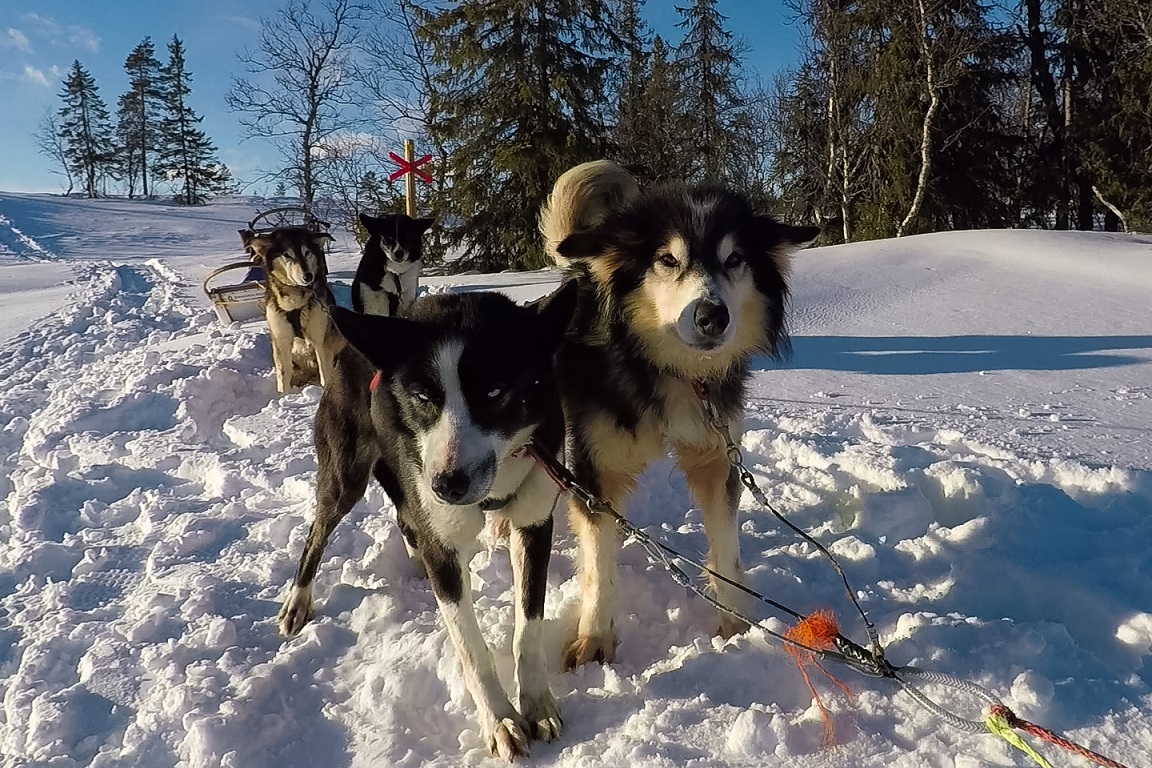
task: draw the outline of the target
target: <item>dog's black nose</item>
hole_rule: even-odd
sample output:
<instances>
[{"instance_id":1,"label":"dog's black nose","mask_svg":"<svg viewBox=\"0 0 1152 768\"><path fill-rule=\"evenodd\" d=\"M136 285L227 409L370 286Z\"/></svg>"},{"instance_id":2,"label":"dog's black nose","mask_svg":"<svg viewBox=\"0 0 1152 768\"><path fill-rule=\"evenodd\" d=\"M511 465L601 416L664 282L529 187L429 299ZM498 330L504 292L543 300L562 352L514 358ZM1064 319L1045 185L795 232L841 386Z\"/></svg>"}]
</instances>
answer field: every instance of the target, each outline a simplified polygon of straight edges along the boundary
<instances>
[{"instance_id":1,"label":"dog's black nose","mask_svg":"<svg viewBox=\"0 0 1152 768\"><path fill-rule=\"evenodd\" d=\"M708 300L698 302L694 314L694 323L697 330L702 336L718 336L724 333L729 324L730 318L728 309L724 304Z\"/></svg>"},{"instance_id":2,"label":"dog's black nose","mask_svg":"<svg viewBox=\"0 0 1152 768\"><path fill-rule=\"evenodd\" d=\"M470 487L470 477L462 471L453 471L437 475L432 482L432 490L440 499L450 504L457 503L467 495Z\"/></svg>"},{"instance_id":3,"label":"dog's black nose","mask_svg":"<svg viewBox=\"0 0 1152 768\"><path fill-rule=\"evenodd\" d=\"M306 283L310 283L313 282L315 275L310 272L303 272L303 278Z\"/></svg>"}]
</instances>

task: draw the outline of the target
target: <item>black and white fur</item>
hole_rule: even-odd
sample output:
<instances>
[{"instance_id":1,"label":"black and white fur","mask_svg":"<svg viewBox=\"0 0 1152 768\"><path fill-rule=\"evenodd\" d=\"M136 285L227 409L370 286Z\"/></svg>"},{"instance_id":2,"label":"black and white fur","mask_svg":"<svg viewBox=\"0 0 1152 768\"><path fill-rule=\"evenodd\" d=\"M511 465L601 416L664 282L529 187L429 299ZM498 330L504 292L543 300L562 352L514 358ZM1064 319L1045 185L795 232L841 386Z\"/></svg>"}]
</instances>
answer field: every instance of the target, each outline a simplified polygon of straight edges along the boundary
<instances>
[{"instance_id":1,"label":"black and white fur","mask_svg":"<svg viewBox=\"0 0 1152 768\"><path fill-rule=\"evenodd\" d=\"M709 546L707 565L729 579L742 581L736 516L742 486L725 453L725 440L709 425L693 384L702 384L732 437L738 444L750 357L755 354L782 355L788 350L785 316L789 255L818 236L818 228L789 226L754 210L742 196L718 187L669 186L642 192L627 171L605 160L576 166L559 177L540 217L545 247L556 263L567 268L580 293L571 333L557 360L567 422L570 466L580 482L624 513L624 505L643 469L671 451L702 513ZM591 661L612 662L618 640L614 625L618 538L617 526L572 497L569 514L581 548L582 604L576 637L566 646L565 661L569 668ZM712 583L720 600L749 609L745 595L722 583ZM721 612L719 634L727 637L747 627Z\"/></svg>"},{"instance_id":2,"label":"black and white fur","mask_svg":"<svg viewBox=\"0 0 1152 768\"><path fill-rule=\"evenodd\" d=\"M563 723L549 687L541 633L557 486L522 449L530 439L555 452L563 449L564 422L554 374L554 358L575 304L575 291L568 289L530 307L520 306L501 294L485 292L428 296L415 303L408 318L362 315L333 306L332 314L349 344L336 360L336 376L319 403L314 429L318 463L316 512L291 590L278 616L281 633L294 636L313 615L313 582L330 532L364 494L370 477L375 477L394 504L407 548L426 571L479 714L481 730L492 752L507 759L527 754L527 738L556 739ZM513 651L519 704L514 708L503 689L474 612L469 563L480 547L478 538L490 513L508 521L515 593ZM379 385L370 384L379 370Z\"/></svg>"},{"instance_id":3,"label":"black and white fur","mask_svg":"<svg viewBox=\"0 0 1152 768\"><path fill-rule=\"evenodd\" d=\"M264 273L265 297L265 315L271 335L274 373L278 392L283 395L296 387L318 382L325 387L332 378L334 356L343 347L343 340L330 319L329 309L335 302L327 281L328 269L324 250L327 242L333 239L328 233L312 231L304 227L281 227L268 232L257 233L247 229L239 231L244 247L261 266Z\"/></svg>"},{"instance_id":4,"label":"black and white fur","mask_svg":"<svg viewBox=\"0 0 1152 768\"><path fill-rule=\"evenodd\" d=\"M362 256L352 284L352 304L356 312L385 316L394 316L405 312L415 299L422 268L422 236L434 221L427 218L412 218L401 213L376 217L361 213L359 218L367 233Z\"/></svg>"}]
</instances>

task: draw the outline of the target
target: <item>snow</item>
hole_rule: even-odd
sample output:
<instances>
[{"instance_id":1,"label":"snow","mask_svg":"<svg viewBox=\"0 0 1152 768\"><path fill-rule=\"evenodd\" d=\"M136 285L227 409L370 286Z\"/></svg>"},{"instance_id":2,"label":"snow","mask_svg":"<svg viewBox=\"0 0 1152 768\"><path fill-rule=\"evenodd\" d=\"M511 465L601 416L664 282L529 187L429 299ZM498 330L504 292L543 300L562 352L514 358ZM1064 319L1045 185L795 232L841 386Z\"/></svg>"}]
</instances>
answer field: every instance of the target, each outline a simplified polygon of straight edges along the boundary
<instances>
[{"instance_id":1,"label":"snow","mask_svg":"<svg viewBox=\"0 0 1152 768\"><path fill-rule=\"evenodd\" d=\"M318 576L318 617L291 641L277 636L274 620L310 521L315 463L309 436L320 389L276 397L266 329L259 322L223 327L199 287L209 270L242 256L237 233L261 202L235 198L197 209L119 200L86 201L1 193L0 215L0 498L0 764L18 766L448 766L489 764L455 655L428 588L408 561L389 504L375 487L335 532ZM742 443L747 463L775 505L839 556L894 661L953 674L990 688L1017 712L1131 766L1148 765L1152 746L1152 376L1152 238L1116 234L988 231L939 234L806 251L797 258L794 279L794 358L784 366L758 360ZM629 544L622 551L618 663L561 672L561 646L576 621L575 539L560 520L547 601L547 641L567 730L555 744L535 744L529 764L544 766L1025 766L1029 759L990 735L968 735L948 728L888 684L832 667L854 697L813 675L835 726L836 747L823 746L824 722L790 655L761 634L714 640L715 613ZM829 564L744 495L742 552L752 587L802 611L833 607L852 638L866 640ZM669 461L647 472L629 509L631 519L653 536L698 556L706 548L701 519ZM511 679L511 572L504 547L493 545L475 558L478 613L505 680ZM549 291L558 274L546 271L426 279L430 291L497 289L525 301ZM346 285L357 262L354 240L338 231L332 278ZM943 706L976 717L979 705L964 693L928 688ZM1057 766L1078 763L1037 743Z\"/></svg>"}]
</instances>

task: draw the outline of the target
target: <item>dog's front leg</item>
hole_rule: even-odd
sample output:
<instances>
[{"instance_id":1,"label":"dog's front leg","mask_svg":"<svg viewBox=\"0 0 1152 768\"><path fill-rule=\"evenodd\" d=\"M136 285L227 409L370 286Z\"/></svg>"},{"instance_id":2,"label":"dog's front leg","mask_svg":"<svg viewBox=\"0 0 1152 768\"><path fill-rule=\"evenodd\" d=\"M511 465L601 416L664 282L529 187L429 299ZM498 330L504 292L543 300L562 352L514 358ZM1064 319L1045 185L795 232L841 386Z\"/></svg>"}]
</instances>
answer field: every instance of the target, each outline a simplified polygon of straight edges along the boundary
<instances>
[{"instance_id":1,"label":"dog's front leg","mask_svg":"<svg viewBox=\"0 0 1152 768\"><path fill-rule=\"evenodd\" d=\"M706 563L711 570L741 585L744 581L739 549L738 506L742 488L738 473L729 461L724 450L720 447L703 449L695 446L679 445L676 452L678 465L697 504L701 508L709 549ZM710 577L710 585L717 599L749 616L755 604L750 597L735 587ZM746 631L750 625L720 610L718 635L727 638ZM735 440L739 443L739 435L734 435Z\"/></svg>"},{"instance_id":2,"label":"dog's front leg","mask_svg":"<svg viewBox=\"0 0 1152 768\"><path fill-rule=\"evenodd\" d=\"M334 377L334 362L336 347L332 342L330 331L330 319L324 311L316 310L310 314L307 327L303 331L312 344L319 372L321 386L326 388Z\"/></svg>"},{"instance_id":3,"label":"dog's front leg","mask_svg":"<svg viewBox=\"0 0 1152 768\"><path fill-rule=\"evenodd\" d=\"M483 737L492 753L511 762L514 758L528 756L528 735L531 731L529 724L513 707L500 683L491 652L484 639L475 615L467 558L437 542L421 542L421 553L445 624L460 659L466 683L476 706Z\"/></svg>"},{"instance_id":4,"label":"dog's front leg","mask_svg":"<svg viewBox=\"0 0 1152 768\"><path fill-rule=\"evenodd\" d=\"M266 317L270 330L273 358L273 364L278 394L285 394L290 391L292 378L292 352L294 331L286 316L270 307L266 313Z\"/></svg>"},{"instance_id":5,"label":"dog's front leg","mask_svg":"<svg viewBox=\"0 0 1152 768\"><path fill-rule=\"evenodd\" d=\"M322 400L317 413L315 436L318 462L316 500L316 510L290 591L279 612L278 623L282 636L297 635L313 615L313 583L329 537L336 526L365 494L374 457L362 455L359 451L361 435L354 420L341 418L329 400Z\"/></svg>"},{"instance_id":6,"label":"dog's front leg","mask_svg":"<svg viewBox=\"0 0 1152 768\"><path fill-rule=\"evenodd\" d=\"M563 723L558 706L550 689L542 638L542 629L553 528L553 519L550 513L548 518L526 527L512 526L509 544L515 591L515 629L513 643L519 710L531 725L534 737L549 742L559 737ZM548 508L555 504L556 494L552 490ZM550 480L538 472L545 484L551 484Z\"/></svg>"}]
</instances>

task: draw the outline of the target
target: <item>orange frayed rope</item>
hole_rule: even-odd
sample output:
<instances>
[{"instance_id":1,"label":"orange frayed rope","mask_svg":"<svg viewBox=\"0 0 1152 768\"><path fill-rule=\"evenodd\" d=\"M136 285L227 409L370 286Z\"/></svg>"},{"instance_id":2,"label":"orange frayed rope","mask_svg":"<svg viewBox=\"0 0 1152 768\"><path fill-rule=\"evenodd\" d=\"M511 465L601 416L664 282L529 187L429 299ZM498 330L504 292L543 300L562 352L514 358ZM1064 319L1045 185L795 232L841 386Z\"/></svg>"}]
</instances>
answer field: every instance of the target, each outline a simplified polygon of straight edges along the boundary
<instances>
[{"instance_id":1,"label":"orange frayed rope","mask_svg":"<svg viewBox=\"0 0 1152 768\"><path fill-rule=\"evenodd\" d=\"M806 617L784 634L786 638L809 648L820 650L831 650L839 633L839 627L833 611L828 610L819 610ZM854 698L853 692L843 683L830 674L816 659L812 652L788 643L785 648L795 659L803 678L817 705L825 724L825 745L829 746L835 743L834 730L830 715L810 679L805 665L812 664L842 690L850 699Z\"/></svg>"}]
</instances>

